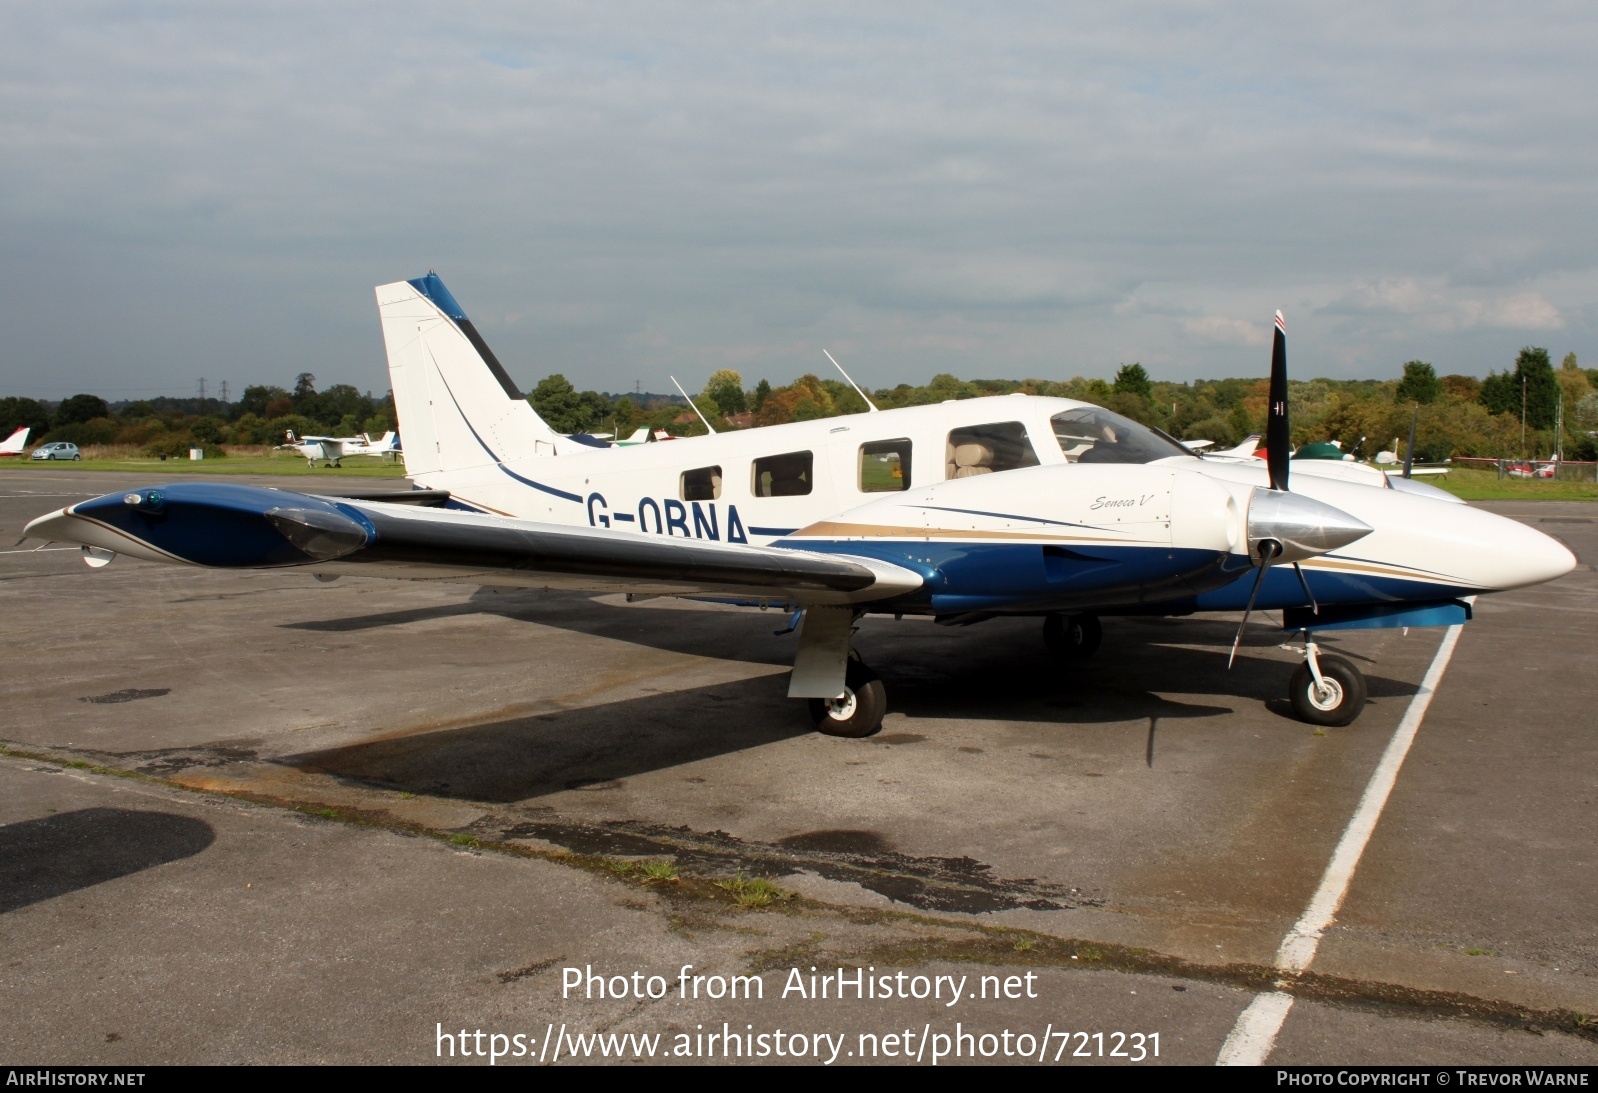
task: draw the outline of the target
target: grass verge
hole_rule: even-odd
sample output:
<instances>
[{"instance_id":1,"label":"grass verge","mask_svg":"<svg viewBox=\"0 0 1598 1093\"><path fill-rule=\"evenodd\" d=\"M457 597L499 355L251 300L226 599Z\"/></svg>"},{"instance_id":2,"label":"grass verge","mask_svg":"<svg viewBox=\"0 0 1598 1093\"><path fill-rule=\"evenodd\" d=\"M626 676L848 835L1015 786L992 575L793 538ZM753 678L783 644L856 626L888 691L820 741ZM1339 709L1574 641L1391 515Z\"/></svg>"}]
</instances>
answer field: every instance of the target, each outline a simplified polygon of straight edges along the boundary
<instances>
[{"instance_id":1,"label":"grass verge","mask_svg":"<svg viewBox=\"0 0 1598 1093\"><path fill-rule=\"evenodd\" d=\"M197 475L263 475L316 478L341 477L404 479L405 469L402 463L388 463L366 457L331 469L324 467L309 468L303 458L287 455L261 458L235 457L194 461L186 460L159 460L151 458L123 459L88 459L77 461L37 461L26 459L9 461L0 466L9 469L28 471L35 470L109 471L167 477Z\"/></svg>"},{"instance_id":2,"label":"grass verge","mask_svg":"<svg viewBox=\"0 0 1598 1093\"><path fill-rule=\"evenodd\" d=\"M1473 468L1456 467L1445 476L1426 477L1418 480L1443 489L1466 501L1508 500L1598 501L1598 483L1573 482L1548 480L1497 478L1496 471Z\"/></svg>"}]
</instances>

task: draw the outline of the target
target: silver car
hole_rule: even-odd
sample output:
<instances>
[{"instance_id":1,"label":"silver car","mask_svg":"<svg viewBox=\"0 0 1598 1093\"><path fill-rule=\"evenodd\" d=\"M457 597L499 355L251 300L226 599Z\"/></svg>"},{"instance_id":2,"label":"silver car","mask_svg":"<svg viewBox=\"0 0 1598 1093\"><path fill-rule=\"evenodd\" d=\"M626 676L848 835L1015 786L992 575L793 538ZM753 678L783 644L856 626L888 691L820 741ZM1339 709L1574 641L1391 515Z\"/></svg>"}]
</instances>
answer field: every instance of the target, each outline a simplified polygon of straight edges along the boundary
<instances>
[{"instance_id":1,"label":"silver car","mask_svg":"<svg viewBox=\"0 0 1598 1093\"><path fill-rule=\"evenodd\" d=\"M81 460L81 455L76 444L69 442L53 442L35 449L31 454L31 458L35 460Z\"/></svg>"}]
</instances>

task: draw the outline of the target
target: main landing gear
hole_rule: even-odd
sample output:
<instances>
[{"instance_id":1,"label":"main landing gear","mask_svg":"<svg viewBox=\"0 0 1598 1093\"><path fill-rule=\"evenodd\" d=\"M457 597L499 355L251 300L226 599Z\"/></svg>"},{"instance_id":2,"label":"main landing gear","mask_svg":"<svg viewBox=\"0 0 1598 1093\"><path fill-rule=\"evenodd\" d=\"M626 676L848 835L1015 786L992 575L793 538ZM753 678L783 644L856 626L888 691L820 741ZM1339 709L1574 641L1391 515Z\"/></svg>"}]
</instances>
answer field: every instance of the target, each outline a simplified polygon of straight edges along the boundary
<instances>
[{"instance_id":1,"label":"main landing gear","mask_svg":"<svg viewBox=\"0 0 1598 1093\"><path fill-rule=\"evenodd\" d=\"M1045 616L1043 629L1044 643L1049 652L1061 660L1071 662L1088 660L1099 648L1103 634L1102 625L1096 615L1090 613L1070 615L1056 613Z\"/></svg>"},{"instance_id":2,"label":"main landing gear","mask_svg":"<svg viewBox=\"0 0 1598 1093\"><path fill-rule=\"evenodd\" d=\"M804 610L799 626L799 645L789 683L788 697L806 699L815 728L825 735L854 738L867 737L878 731L887 710L885 685L859 658L852 648L855 612L851 605L813 605Z\"/></svg>"},{"instance_id":3,"label":"main landing gear","mask_svg":"<svg viewBox=\"0 0 1598 1093\"><path fill-rule=\"evenodd\" d=\"M1340 727L1352 723L1362 711L1367 698L1367 687L1363 675L1353 663L1343 657L1332 655L1321 656L1312 636L1305 633L1305 662L1293 673L1289 686L1289 698L1295 714L1302 721L1319 726Z\"/></svg>"},{"instance_id":4,"label":"main landing gear","mask_svg":"<svg viewBox=\"0 0 1598 1093\"><path fill-rule=\"evenodd\" d=\"M837 737L860 738L870 736L879 730L886 711L886 695L883 683L874 672L861 661L851 655L847 665L844 690L839 696L832 698L810 698L808 703L811 716L817 730L823 734Z\"/></svg>"}]
</instances>

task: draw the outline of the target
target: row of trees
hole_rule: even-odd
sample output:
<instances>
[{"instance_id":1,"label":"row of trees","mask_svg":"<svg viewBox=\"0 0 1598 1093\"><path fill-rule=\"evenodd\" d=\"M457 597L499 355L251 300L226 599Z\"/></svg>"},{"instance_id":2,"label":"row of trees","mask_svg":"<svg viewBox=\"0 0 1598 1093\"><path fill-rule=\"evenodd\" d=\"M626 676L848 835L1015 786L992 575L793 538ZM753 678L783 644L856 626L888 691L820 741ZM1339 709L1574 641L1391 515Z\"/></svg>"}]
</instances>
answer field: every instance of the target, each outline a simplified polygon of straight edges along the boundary
<instances>
[{"instance_id":1,"label":"row of trees","mask_svg":"<svg viewBox=\"0 0 1598 1093\"><path fill-rule=\"evenodd\" d=\"M1582 369L1573 353L1555 370L1545 349L1526 347L1513 366L1484 380L1462 375L1439 375L1428 362L1409 361L1398 380L1308 380L1289 383L1294 445L1316 440L1338 440L1346 450L1365 458L1407 435L1413 407L1418 406L1416 457L1547 455L1561 446L1569 459L1598 457L1598 370ZM220 444L279 444L285 433L376 434L396 426L392 396L377 400L347 384L317 392L314 375L302 372L292 388L248 386L239 400L159 399L109 404L95 395L75 395L54 406L26 398L0 398L0 437L22 424L32 427L35 441L137 445L150 454L176 454L199 443L220 455ZM1184 439L1206 438L1227 446L1264 429L1268 382L1265 378L1205 380L1179 383L1154 380L1142 365L1123 364L1114 380L972 379L941 373L924 385L903 384L870 392L876 406L890 408L1017 392L1090 401ZM725 368L714 373L692 402L720 431L865 412L865 402L849 384L808 374L777 388L764 379L747 390L739 373ZM674 396L610 394L578 390L561 374L542 379L527 399L557 432L611 432L623 437L642 426L683 436L705 432L699 416Z\"/></svg>"},{"instance_id":2,"label":"row of trees","mask_svg":"<svg viewBox=\"0 0 1598 1093\"><path fill-rule=\"evenodd\" d=\"M1342 381L1322 379L1289 382L1294 444L1337 439L1348 452L1367 458L1407 437L1412 414L1417 417L1416 458L1431 461L1457 456L1547 455L1562 446L1568 459L1593 459L1598 453L1592 433L1598 430L1598 370L1583 370L1572 353L1554 370L1546 349L1527 347L1520 352L1513 368L1481 380L1466 375L1439 375L1429 362L1408 361L1399 379ZM1078 377L1068 380L964 380L942 373L923 385L903 384L870 392L877 406L887 408L1017 392L1071 398L1095 403L1184 439L1210 439L1226 447L1264 429L1269 384L1266 378L1206 380L1178 383L1155 381L1142 365L1123 364L1113 381ZM746 391L738 371L722 370L713 374L693 403L719 430L823 418L866 411L861 395L844 382L808 374L777 388L764 379ZM704 425L680 401L658 398L644 404L591 391L579 392L558 373L543 380L529 398L542 417L560 432L615 431L623 435L642 425L680 435L704 433ZM1564 407L1562 434L1555 435L1560 402Z\"/></svg>"},{"instance_id":3,"label":"row of trees","mask_svg":"<svg viewBox=\"0 0 1598 1093\"><path fill-rule=\"evenodd\" d=\"M353 435L362 432L380 433L393 428L396 417L391 396L377 399L343 383L318 393L314 374L299 374L292 389L266 385L246 387L239 401L228 403L212 398L138 400L112 403L92 394L77 394L54 405L28 398L0 398L0 431L7 435L20 425L31 428L30 443L69 441L80 445L133 445L149 455L180 455L192 447L204 447L212 457L223 455L222 445L260 445L281 443L289 429L299 434Z\"/></svg>"}]
</instances>

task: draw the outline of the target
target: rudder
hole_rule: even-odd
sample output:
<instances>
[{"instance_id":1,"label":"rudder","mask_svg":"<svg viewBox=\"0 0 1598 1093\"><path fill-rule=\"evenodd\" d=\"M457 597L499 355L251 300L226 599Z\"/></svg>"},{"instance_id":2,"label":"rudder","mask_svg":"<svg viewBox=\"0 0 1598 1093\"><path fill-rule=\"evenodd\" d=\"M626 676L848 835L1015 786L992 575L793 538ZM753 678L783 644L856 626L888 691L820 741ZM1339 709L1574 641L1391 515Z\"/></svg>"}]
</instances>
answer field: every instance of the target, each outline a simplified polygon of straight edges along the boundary
<instances>
[{"instance_id":1,"label":"rudder","mask_svg":"<svg viewBox=\"0 0 1598 1093\"><path fill-rule=\"evenodd\" d=\"M539 418L437 275L431 272L425 277L378 286L376 292L400 430L403 434L407 473L410 477L460 470L554 453L558 436Z\"/></svg>"}]
</instances>

